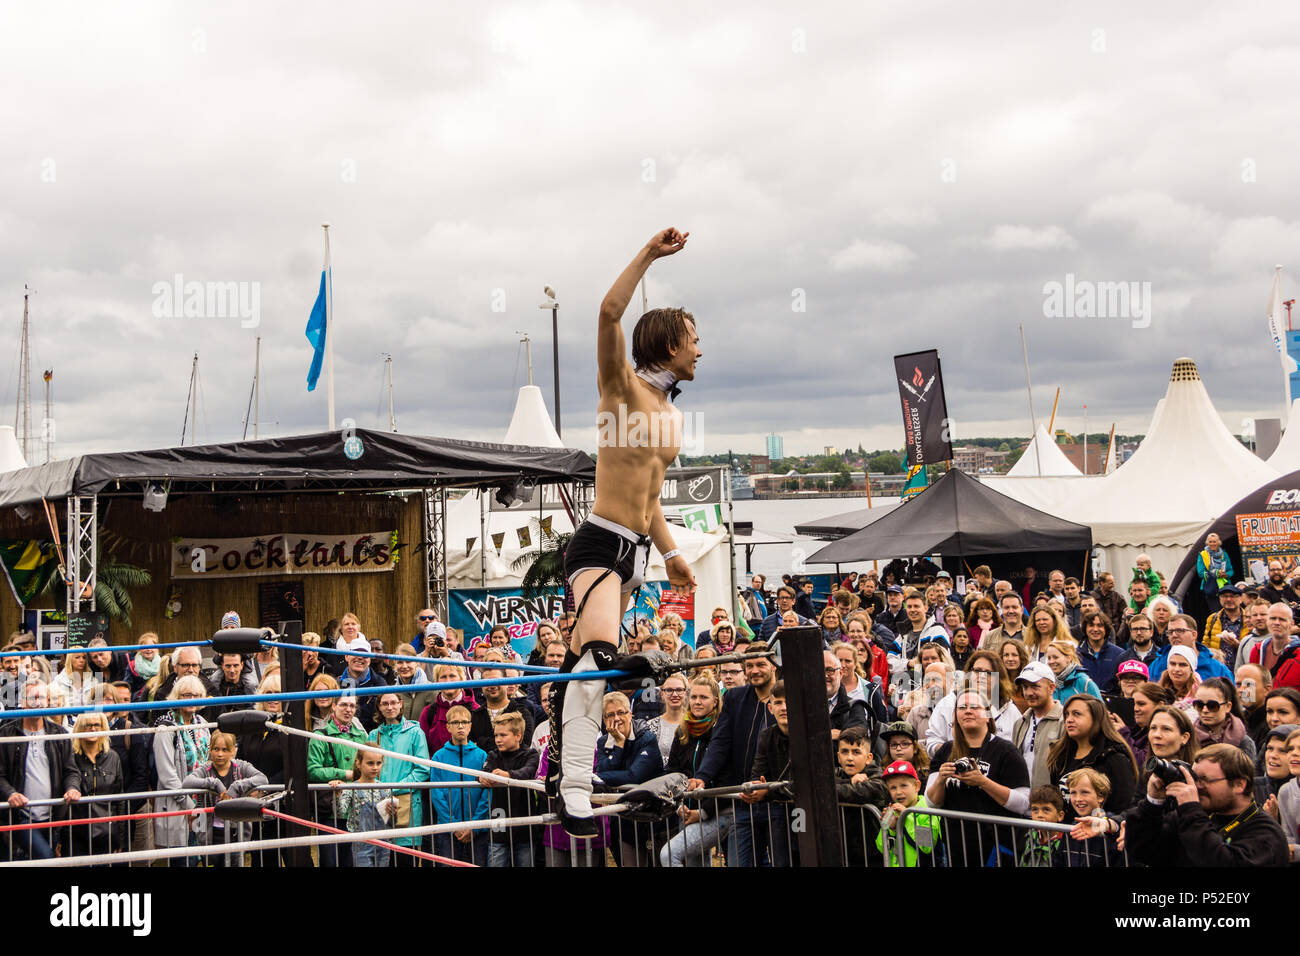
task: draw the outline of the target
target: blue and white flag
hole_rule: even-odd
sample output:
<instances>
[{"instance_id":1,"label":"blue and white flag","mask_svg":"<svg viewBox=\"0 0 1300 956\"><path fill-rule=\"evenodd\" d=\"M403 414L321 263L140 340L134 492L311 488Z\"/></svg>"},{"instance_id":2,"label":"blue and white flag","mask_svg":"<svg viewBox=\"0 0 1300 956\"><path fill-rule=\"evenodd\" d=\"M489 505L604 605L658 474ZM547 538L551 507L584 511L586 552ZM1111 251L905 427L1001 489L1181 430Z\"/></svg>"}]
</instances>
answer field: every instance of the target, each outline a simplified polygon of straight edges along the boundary
<instances>
[{"instance_id":1,"label":"blue and white flag","mask_svg":"<svg viewBox=\"0 0 1300 956\"><path fill-rule=\"evenodd\" d=\"M321 370L326 344L327 330L327 289L328 269L322 269L319 292L311 313L305 330L306 338L315 350L307 377L307 388L309 392L315 389Z\"/></svg>"}]
</instances>

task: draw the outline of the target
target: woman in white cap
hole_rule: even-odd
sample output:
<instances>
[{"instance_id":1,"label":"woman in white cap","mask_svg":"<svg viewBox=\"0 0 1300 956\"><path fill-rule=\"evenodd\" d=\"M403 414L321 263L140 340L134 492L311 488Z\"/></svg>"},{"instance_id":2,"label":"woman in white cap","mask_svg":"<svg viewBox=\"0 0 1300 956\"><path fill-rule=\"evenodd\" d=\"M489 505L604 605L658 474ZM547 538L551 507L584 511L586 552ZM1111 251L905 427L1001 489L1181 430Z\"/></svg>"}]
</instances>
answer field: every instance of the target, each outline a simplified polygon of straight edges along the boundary
<instances>
[{"instance_id":1,"label":"woman in white cap","mask_svg":"<svg viewBox=\"0 0 1300 956\"><path fill-rule=\"evenodd\" d=\"M1168 653L1166 667L1159 680L1159 684L1169 692L1173 699L1173 705L1185 711L1193 712L1197 689L1200 683L1200 678L1196 669L1196 653L1191 649L1182 645L1172 645Z\"/></svg>"}]
</instances>

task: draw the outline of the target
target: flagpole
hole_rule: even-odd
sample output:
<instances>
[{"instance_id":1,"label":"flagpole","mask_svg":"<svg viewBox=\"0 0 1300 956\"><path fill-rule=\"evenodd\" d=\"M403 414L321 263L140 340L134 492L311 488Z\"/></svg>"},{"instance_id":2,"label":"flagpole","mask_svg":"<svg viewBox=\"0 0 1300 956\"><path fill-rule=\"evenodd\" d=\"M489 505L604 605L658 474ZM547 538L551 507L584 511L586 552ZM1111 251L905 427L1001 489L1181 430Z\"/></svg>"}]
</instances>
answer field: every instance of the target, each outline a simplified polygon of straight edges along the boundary
<instances>
[{"instance_id":1,"label":"flagpole","mask_svg":"<svg viewBox=\"0 0 1300 956\"><path fill-rule=\"evenodd\" d=\"M326 304L325 341L325 368L327 380L327 401L330 432L335 430L334 365L333 358L333 340L334 336L332 304L332 275L329 238L329 223L323 223L325 243Z\"/></svg>"}]
</instances>

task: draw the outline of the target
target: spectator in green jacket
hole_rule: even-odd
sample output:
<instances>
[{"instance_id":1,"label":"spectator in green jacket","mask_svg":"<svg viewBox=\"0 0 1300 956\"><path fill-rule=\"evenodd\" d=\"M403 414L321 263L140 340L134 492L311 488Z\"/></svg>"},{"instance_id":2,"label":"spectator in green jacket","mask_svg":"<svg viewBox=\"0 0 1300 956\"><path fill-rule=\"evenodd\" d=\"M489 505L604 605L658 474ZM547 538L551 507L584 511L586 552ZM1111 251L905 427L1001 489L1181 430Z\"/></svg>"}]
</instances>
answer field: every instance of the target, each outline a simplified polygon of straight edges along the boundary
<instances>
[{"instance_id":1,"label":"spectator in green jacket","mask_svg":"<svg viewBox=\"0 0 1300 956\"><path fill-rule=\"evenodd\" d=\"M307 758L308 779L310 783L348 782L353 780L353 769L357 747L314 738L309 742ZM366 732L357 718L357 698L344 696L335 699L331 715L317 732L323 736L360 744L366 744ZM325 867L353 867L351 844L327 844L320 847L320 866ZM337 813L337 808L330 794L319 794L318 807L322 812L328 809L329 825L345 830Z\"/></svg>"}]
</instances>

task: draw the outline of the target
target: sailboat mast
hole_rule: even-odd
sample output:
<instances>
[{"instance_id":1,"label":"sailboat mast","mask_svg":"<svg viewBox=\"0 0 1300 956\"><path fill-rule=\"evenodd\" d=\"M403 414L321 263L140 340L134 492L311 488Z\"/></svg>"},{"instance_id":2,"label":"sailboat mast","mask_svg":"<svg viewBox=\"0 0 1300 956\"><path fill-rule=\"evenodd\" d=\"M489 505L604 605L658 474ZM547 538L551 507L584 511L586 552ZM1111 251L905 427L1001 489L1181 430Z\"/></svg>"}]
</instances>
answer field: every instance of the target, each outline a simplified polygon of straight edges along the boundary
<instances>
[{"instance_id":1,"label":"sailboat mast","mask_svg":"<svg viewBox=\"0 0 1300 956\"><path fill-rule=\"evenodd\" d=\"M21 333L19 376L15 414L15 431L19 439L24 459L30 461L30 430L31 426L30 403L30 356L29 333L29 296L35 291L24 285L24 306Z\"/></svg>"},{"instance_id":2,"label":"sailboat mast","mask_svg":"<svg viewBox=\"0 0 1300 956\"><path fill-rule=\"evenodd\" d=\"M389 426L390 432L397 432L394 409L393 372L392 358L391 354L386 354L386 364L388 383L389 405Z\"/></svg>"},{"instance_id":3,"label":"sailboat mast","mask_svg":"<svg viewBox=\"0 0 1300 956\"><path fill-rule=\"evenodd\" d=\"M198 360L198 353L196 352L193 357L191 377L187 394L187 401L183 423L180 445L184 447L186 434L190 430L188 424L192 407L197 415L195 398Z\"/></svg>"},{"instance_id":4,"label":"sailboat mast","mask_svg":"<svg viewBox=\"0 0 1300 956\"><path fill-rule=\"evenodd\" d=\"M261 337L257 336L255 346L255 371L253 383L254 394L253 415L253 431L255 440L260 436L258 431L260 412L260 345Z\"/></svg>"}]
</instances>

